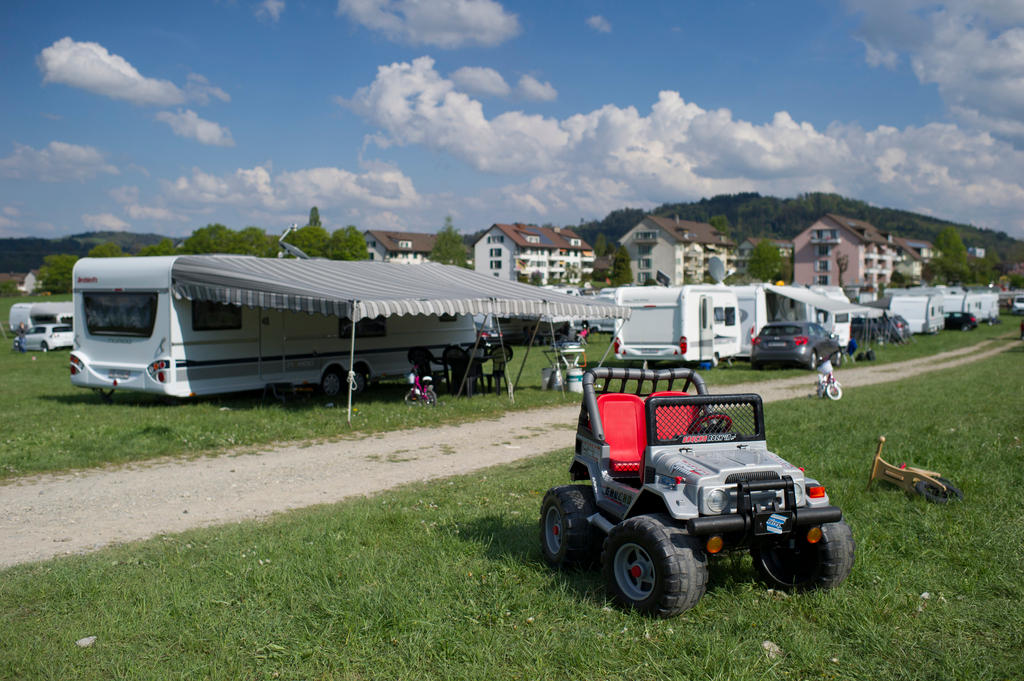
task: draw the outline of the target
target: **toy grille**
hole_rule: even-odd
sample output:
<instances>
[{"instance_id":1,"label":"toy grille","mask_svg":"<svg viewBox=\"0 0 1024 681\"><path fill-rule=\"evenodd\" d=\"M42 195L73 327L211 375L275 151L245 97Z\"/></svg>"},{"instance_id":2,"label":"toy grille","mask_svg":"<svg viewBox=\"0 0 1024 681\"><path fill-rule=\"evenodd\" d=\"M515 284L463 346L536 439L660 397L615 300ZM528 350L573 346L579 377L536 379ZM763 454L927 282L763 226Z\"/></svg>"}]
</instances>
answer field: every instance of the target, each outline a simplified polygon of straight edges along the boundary
<instances>
[{"instance_id":1,"label":"toy grille","mask_svg":"<svg viewBox=\"0 0 1024 681\"><path fill-rule=\"evenodd\" d=\"M756 396L694 396L690 397L668 397L651 399L648 405L648 438L650 444L683 444L693 442L718 441L735 441L763 439L763 420L761 416L760 401Z\"/></svg>"}]
</instances>

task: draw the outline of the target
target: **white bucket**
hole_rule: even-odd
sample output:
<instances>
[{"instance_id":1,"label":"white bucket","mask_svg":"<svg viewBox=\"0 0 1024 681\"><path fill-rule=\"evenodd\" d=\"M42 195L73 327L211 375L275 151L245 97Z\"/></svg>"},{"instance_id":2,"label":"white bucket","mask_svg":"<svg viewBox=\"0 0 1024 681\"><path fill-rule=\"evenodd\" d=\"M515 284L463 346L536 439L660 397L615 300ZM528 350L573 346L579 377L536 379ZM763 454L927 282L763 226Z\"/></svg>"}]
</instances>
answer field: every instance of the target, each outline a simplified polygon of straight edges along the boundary
<instances>
[{"instance_id":1,"label":"white bucket","mask_svg":"<svg viewBox=\"0 0 1024 681\"><path fill-rule=\"evenodd\" d=\"M567 372L567 387L569 392L578 393L583 393L583 388L582 380L583 378L583 370L578 367L570 367Z\"/></svg>"}]
</instances>

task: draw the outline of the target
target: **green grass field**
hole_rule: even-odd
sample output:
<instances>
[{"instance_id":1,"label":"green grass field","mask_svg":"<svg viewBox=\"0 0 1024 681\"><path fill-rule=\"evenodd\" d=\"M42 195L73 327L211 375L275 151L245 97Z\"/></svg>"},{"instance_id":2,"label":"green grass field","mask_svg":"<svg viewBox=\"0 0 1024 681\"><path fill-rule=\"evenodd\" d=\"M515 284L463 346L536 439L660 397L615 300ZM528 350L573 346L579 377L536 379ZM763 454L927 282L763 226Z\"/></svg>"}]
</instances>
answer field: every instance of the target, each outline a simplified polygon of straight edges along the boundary
<instances>
[{"instance_id":1,"label":"green grass field","mask_svg":"<svg viewBox=\"0 0 1024 681\"><path fill-rule=\"evenodd\" d=\"M542 562L538 545L538 506L547 487L566 483L570 448L524 462L428 484L413 484L377 496L275 516L269 520L192 531L81 556L13 568L0 573L0 679L739 679L988 680L1024 678L1024 502L1024 348L1023 344L993 358L905 382L850 389L839 403L804 398L765 406L769 446L822 481L854 531L858 554L851 578L834 591L786 596L756 584L748 556L737 553L713 560L708 593L694 609L675 619L656 621L610 607L599 572L556 574ZM865 490L876 437L887 435L885 459L940 471L966 493L963 503L936 506L879 483ZM774 642L783 653L771 660L761 647L764 641ZM97 636L90 648L77 648L76 639Z\"/></svg>"},{"instance_id":2,"label":"green grass field","mask_svg":"<svg viewBox=\"0 0 1024 681\"><path fill-rule=\"evenodd\" d=\"M30 474L139 462L165 456L195 456L248 449L282 441L329 440L421 426L465 422L499 415L507 410L579 403L576 395L540 389L541 369L549 364L541 348L531 348L514 405L506 398L492 394L458 399L442 396L443 404L435 409L409 408L401 402L408 386L399 381L383 382L357 397L351 428L346 421L345 401L315 395L283 404L271 399L263 400L258 392L170 402L153 395L119 392L111 404L104 404L93 392L72 386L68 374L68 351L18 354L7 350L0 353L0 410L3 426L0 444L0 481ZM966 333L948 332L917 338L906 346L876 346L877 364L926 356L1010 333L1017 325L1006 323ZM811 373L801 369L752 370L745 361L702 373L710 385L719 386L805 374L812 383ZM598 334L588 348L588 361L596 365L607 347L609 336ZM0 319L6 320L11 303L29 299L0 298ZM526 348L517 346L510 369L518 374Z\"/></svg>"}]
</instances>

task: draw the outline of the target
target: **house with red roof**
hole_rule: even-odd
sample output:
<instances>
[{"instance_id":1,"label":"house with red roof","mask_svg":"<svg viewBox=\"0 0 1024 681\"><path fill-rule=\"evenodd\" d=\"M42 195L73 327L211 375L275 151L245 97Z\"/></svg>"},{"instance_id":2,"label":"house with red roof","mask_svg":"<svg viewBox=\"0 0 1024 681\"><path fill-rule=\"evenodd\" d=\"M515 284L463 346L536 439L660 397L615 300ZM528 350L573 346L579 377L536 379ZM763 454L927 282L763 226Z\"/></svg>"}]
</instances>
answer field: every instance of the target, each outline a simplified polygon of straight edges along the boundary
<instances>
[{"instance_id":1,"label":"house with red roof","mask_svg":"<svg viewBox=\"0 0 1024 681\"><path fill-rule=\"evenodd\" d=\"M508 224L496 223L486 230L474 243L474 262L476 271L490 274L498 278L511 281L524 280L537 284L546 284L555 282L578 283L593 271L594 253L592 247L570 229L555 227L541 227L519 223Z\"/></svg>"}]
</instances>

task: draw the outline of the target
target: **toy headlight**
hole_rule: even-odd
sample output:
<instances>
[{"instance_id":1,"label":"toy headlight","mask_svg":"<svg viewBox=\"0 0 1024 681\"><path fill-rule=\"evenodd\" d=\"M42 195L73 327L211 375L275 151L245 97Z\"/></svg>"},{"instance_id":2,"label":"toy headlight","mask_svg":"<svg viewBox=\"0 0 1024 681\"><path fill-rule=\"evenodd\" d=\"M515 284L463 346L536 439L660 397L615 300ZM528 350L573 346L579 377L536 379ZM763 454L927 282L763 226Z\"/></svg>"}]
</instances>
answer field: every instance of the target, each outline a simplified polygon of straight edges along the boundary
<instances>
[{"instance_id":1,"label":"toy headlight","mask_svg":"<svg viewBox=\"0 0 1024 681\"><path fill-rule=\"evenodd\" d=\"M805 504L804 496L804 488L801 483L797 483L793 485L794 489L794 495L795 505L799 507Z\"/></svg>"},{"instance_id":2,"label":"toy headlight","mask_svg":"<svg viewBox=\"0 0 1024 681\"><path fill-rule=\"evenodd\" d=\"M710 491L706 498L706 504L709 511L713 513L721 513L725 508L728 501L728 493L723 489L717 488Z\"/></svg>"}]
</instances>

